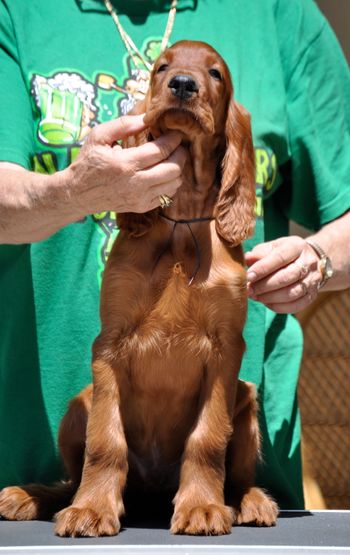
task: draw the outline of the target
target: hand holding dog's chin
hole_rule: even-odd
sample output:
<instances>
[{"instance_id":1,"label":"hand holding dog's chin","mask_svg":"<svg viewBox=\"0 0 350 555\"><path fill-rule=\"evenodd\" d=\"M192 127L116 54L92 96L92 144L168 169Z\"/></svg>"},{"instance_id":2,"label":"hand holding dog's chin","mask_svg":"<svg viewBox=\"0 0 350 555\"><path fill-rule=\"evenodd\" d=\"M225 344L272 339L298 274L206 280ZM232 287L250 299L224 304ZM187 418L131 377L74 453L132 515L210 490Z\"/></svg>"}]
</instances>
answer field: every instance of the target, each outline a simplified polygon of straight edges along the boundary
<instances>
[{"instance_id":1,"label":"hand holding dog's chin","mask_svg":"<svg viewBox=\"0 0 350 555\"><path fill-rule=\"evenodd\" d=\"M159 206L159 195L166 195L173 197L181 183L181 175L186 156L183 148L179 147L181 140L180 134L172 132L159 138L152 142L124 150L119 144L121 140L144 131L145 125L142 116L124 116L115 120L99 125L91 131L76 160L63 172L64 176L63 188L68 202L74 206L77 219L93 213L109 210L117 212L146 212Z\"/></svg>"},{"instance_id":2,"label":"hand holding dog's chin","mask_svg":"<svg viewBox=\"0 0 350 555\"><path fill-rule=\"evenodd\" d=\"M315 252L305 240L297 236L290 236L257 245L252 251L246 253L245 257L248 268L247 273L247 284L248 296L252 299L261 303L277 313L297 313L305 308L314 301L318 293L318 286L322 277L318 268L318 258Z\"/></svg>"}]
</instances>

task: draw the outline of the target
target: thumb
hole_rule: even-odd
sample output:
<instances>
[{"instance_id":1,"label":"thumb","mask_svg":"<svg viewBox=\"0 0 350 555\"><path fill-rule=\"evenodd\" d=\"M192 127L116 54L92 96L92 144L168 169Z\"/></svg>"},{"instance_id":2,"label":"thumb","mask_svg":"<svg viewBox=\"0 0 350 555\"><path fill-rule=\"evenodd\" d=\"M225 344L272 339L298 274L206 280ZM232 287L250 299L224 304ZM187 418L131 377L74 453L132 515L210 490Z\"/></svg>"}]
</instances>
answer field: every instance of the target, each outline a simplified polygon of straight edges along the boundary
<instances>
[{"instance_id":1,"label":"thumb","mask_svg":"<svg viewBox=\"0 0 350 555\"><path fill-rule=\"evenodd\" d=\"M89 135L89 141L94 144L98 144L112 146L117 140L123 140L129 136L141 132L147 127L144 121L144 114L139 115L126 115L102 124L97 125Z\"/></svg>"},{"instance_id":2,"label":"thumb","mask_svg":"<svg viewBox=\"0 0 350 555\"><path fill-rule=\"evenodd\" d=\"M248 265L250 265L261 259L272 251L272 242L265 242L267 243L262 243L257 245L250 251L245 253L245 260Z\"/></svg>"}]
</instances>

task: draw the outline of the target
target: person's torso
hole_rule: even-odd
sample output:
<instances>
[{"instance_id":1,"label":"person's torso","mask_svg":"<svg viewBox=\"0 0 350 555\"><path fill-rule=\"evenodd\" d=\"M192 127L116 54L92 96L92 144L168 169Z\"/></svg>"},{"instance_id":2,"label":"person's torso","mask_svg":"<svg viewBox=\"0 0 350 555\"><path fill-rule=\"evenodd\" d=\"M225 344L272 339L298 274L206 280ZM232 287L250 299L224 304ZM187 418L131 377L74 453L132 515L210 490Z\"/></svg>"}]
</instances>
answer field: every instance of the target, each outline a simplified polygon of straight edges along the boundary
<instances>
[{"instance_id":1,"label":"person's torso","mask_svg":"<svg viewBox=\"0 0 350 555\"><path fill-rule=\"evenodd\" d=\"M49 442L54 444L59 420L63 413L68 399L90 380L90 347L99 328L98 317L99 289L105 262L116 234L115 215L106 208L106 212L87 216L84 220L71 224L48 239L30 246L6 247L3 256L9 259L8 271L3 281L7 302L6 313L11 324L3 333L5 337L3 355L6 367L3 372L4 396L14 389L25 364L27 378L24 382L29 406L24 409L18 424L19 431L37 403L36 417L46 431L42 435L39 450L45 451ZM21 69L33 106L33 133L35 137L35 150L32 154L33 171L49 173L62 169L75 159L88 132L96 125L128 112L132 105L135 92L145 86L143 73L137 71L116 27L101 0L32 0L29 4L14 0L10 8L21 60ZM255 237L246 243L247 249L265 240L263 217L263 195L270 196L281 184L278 168L289 159L285 85L274 17L274 0L263 4L254 0L221 1L213 0L180 0L170 41L171 45L181 39L203 40L216 48L226 61L232 73L236 97L251 113L256 158L257 218ZM142 8L140 16L120 14L120 20L150 65L158 55L168 15L168 4L163 9L150 11ZM242 370L243 377L260 385L264 355L265 309L258 303L250 303L245 335L248 347ZM12 300L23 279L26 285L20 291L20 305ZM16 352L10 376L7 367L14 348ZM20 431L19 443L29 446L30 439L24 441L24 433ZM287 222L283 220L280 226L280 233L287 233ZM25 325L23 319L24 309L28 315ZM8 465L13 466L9 456Z\"/></svg>"}]
</instances>

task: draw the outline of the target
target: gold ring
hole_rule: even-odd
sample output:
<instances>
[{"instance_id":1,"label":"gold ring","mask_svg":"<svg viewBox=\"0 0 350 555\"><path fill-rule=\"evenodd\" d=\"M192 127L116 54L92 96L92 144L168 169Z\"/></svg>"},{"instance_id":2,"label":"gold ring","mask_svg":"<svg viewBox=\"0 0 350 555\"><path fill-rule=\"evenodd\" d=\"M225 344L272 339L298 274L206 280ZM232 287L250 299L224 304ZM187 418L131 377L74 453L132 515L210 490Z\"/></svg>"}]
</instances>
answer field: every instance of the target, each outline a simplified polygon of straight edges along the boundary
<instances>
[{"instance_id":1,"label":"gold ring","mask_svg":"<svg viewBox=\"0 0 350 555\"><path fill-rule=\"evenodd\" d=\"M306 296L308 292L308 288L304 281L300 280L299 282L301 286L302 292L302 296Z\"/></svg>"},{"instance_id":2,"label":"gold ring","mask_svg":"<svg viewBox=\"0 0 350 555\"><path fill-rule=\"evenodd\" d=\"M299 260L297 260L294 262L300 269L300 274L299 279L301 279L308 275L309 271L309 269L304 263Z\"/></svg>"},{"instance_id":3,"label":"gold ring","mask_svg":"<svg viewBox=\"0 0 350 555\"><path fill-rule=\"evenodd\" d=\"M173 200L172 198L167 195L160 195L159 198L160 207L163 209L168 207L172 204Z\"/></svg>"}]
</instances>

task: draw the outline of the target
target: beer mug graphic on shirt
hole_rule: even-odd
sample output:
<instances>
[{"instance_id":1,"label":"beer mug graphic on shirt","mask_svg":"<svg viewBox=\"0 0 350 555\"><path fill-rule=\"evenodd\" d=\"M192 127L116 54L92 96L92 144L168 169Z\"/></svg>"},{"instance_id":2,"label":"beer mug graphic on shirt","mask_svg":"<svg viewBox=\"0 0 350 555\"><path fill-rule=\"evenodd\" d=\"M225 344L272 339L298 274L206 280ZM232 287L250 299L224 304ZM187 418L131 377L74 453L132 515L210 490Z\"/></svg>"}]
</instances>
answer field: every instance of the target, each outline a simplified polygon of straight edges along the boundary
<instances>
[{"instance_id":1,"label":"beer mug graphic on shirt","mask_svg":"<svg viewBox=\"0 0 350 555\"><path fill-rule=\"evenodd\" d=\"M40 111L41 117L38 126L38 138L42 143L54 146L64 146L70 144L80 144L91 129L90 123L95 117L96 108L94 104L95 91L93 85L84 80L81 76L75 73L56 73L51 79L36 74L32 81L32 91L36 104Z\"/></svg>"}]
</instances>

